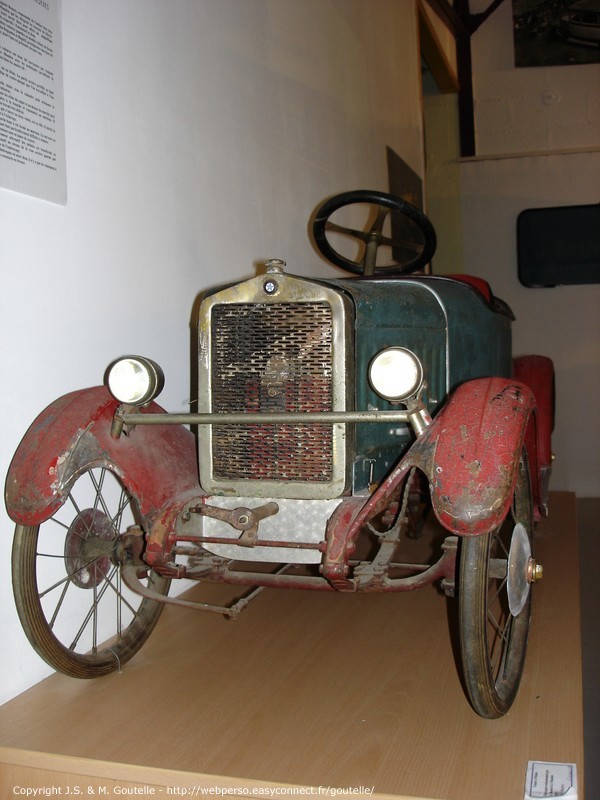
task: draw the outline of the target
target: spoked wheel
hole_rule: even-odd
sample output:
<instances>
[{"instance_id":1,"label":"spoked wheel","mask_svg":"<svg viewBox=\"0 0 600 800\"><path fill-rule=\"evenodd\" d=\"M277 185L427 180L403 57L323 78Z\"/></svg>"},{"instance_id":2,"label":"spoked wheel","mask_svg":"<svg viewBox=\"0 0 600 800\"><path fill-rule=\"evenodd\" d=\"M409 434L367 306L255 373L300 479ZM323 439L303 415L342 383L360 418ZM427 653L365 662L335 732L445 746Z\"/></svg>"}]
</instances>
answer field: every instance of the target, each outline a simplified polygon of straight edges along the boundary
<instances>
[{"instance_id":1,"label":"spoked wheel","mask_svg":"<svg viewBox=\"0 0 600 800\"><path fill-rule=\"evenodd\" d=\"M541 575L541 569L532 558L533 514L528 466L524 455L519 464L518 475L511 510L501 525L489 534L461 540L459 575L459 619L461 654L465 684L470 701L476 712L483 717L496 718L506 713L514 701L519 685L524 665L531 610L531 583Z\"/></svg>"},{"instance_id":2,"label":"spoked wheel","mask_svg":"<svg viewBox=\"0 0 600 800\"><path fill-rule=\"evenodd\" d=\"M27 637L36 651L55 669L73 677L92 678L117 670L137 652L152 631L164 605L131 592L122 582L117 554L120 535L139 519L136 502L107 467L97 467L84 472L76 481L65 502L52 518L36 527L16 526L12 560L14 595L19 616ZM149 571L147 585L155 591L165 595L169 587L169 580Z\"/></svg>"}]
</instances>

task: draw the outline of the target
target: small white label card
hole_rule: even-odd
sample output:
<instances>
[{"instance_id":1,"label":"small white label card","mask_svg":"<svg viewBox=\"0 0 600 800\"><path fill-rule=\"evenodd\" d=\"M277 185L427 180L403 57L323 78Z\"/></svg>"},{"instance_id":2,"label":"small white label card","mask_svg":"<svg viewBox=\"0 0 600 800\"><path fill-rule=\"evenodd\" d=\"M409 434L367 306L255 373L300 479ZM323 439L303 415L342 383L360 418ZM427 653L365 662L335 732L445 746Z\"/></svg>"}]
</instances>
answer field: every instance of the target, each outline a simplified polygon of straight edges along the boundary
<instances>
[{"instance_id":1,"label":"small white label card","mask_svg":"<svg viewBox=\"0 0 600 800\"><path fill-rule=\"evenodd\" d=\"M566 798L570 800L577 800L577 777L576 764L570 763L564 763L533 761L529 761L527 769L524 800L537 800L541 798Z\"/></svg>"}]
</instances>

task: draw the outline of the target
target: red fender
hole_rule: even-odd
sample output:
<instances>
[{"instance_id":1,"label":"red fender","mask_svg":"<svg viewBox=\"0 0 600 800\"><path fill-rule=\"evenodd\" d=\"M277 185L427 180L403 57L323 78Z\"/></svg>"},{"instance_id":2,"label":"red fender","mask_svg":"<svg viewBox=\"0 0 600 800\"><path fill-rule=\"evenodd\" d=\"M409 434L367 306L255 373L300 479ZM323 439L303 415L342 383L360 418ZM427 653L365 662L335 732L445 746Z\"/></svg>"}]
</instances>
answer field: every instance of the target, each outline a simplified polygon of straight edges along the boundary
<instances>
[{"instance_id":1,"label":"red fender","mask_svg":"<svg viewBox=\"0 0 600 800\"><path fill-rule=\"evenodd\" d=\"M530 418L525 437L525 444L528 455L532 479L532 486L536 519L548 514L548 487L552 466L552 458L551 435L554 428L555 402L555 390L554 367L551 359L544 356L531 355L518 357L513 360L513 374L516 379L529 387L535 396L537 412Z\"/></svg>"},{"instance_id":2,"label":"red fender","mask_svg":"<svg viewBox=\"0 0 600 800\"><path fill-rule=\"evenodd\" d=\"M527 424L535 406L533 394L525 385L503 378L484 378L470 381L458 387L442 410L369 498L351 497L340 504L330 519L327 531L327 544L322 573L336 588L352 590L356 587L347 577L349 559L361 530L367 522L385 510L399 485L413 466L419 468L428 478L434 512L442 525L455 535L470 536L485 534L499 525L509 511Z\"/></svg>"},{"instance_id":3,"label":"red fender","mask_svg":"<svg viewBox=\"0 0 600 800\"><path fill-rule=\"evenodd\" d=\"M479 535L492 530L503 520L509 510L517 475L517 469L529 418L535 407L535 400L531 391L523 384L503 378L487 378L470 381L460 386L423 436L421 446L431 446L434 451L426 473L429 479L433 505L437 517L446 528L460 535Z\"/></svg>"},{"instance_id":4,"label":"red fender","mask_svg":"<svg viewBox=\"0 0 600 800\"><path fill-rule=\"evenodd\" d=\"M418 467L428 478L433 508L440 522L452 532L461 535L480 535L494 529L508 513L517 476L517 470L528 420L535 407L534 395L525 385L505 378L492 377L468 381L456 389L442 410L354 517L352 526L360 528L371 518L385 509L398 484L412 465Z\"/></svg>"},{"instance_id":5,"label":"red fender","mask_svg":"<svg viewBox=\"0 0 600 800\"><path fill-rule=\"evenodd\" d=\"M118 404L105 387L96 387L67 394L50 405L35 420L19 445L9 469L5 490L6 505L10 517L17 523L30 526L37 525L52 516L65 500L75 478L86 468L96 465L106 465L120 477L125 486L136 498L144 518L151 519L167 504L172 504L179 495L200 494L194 434L182 426L139 426L116 440L110 434L113 416ZM153 402L143 411L154 412L164 411Z\"/></svg>"}]
</instances>

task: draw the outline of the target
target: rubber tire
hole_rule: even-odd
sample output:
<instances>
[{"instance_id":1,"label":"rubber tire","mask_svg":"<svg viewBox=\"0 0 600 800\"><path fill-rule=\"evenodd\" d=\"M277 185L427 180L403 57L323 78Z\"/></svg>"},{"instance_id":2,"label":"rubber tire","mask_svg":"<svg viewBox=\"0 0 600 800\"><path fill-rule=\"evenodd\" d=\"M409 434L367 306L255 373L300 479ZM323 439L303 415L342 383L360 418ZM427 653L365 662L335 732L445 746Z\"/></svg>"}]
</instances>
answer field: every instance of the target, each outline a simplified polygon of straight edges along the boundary
<instances>
[{"instance_id":1,"label":"rubber tire","mask_svg":"<svg viewBox=\"0 0 600 800\"><path fill-rule=\"evenodd\" d=\"M520 460L511 510L504 521L496 530L481 536L461 539L459 555L459 624L461 659L466 692L473 708L482 717L491 719L500 717L508 711L516 697L524 667L531 612L531 586L525 605L516 618L510 615L506 593L506 582L490 576L490 558L496 555L500 540L504 543L505 553L510 544L510 535L516 523L520 522L525 526L533 554L533 513L529 471L525 455ZM502 656L494 660L493 646L500 638L492 634L493 627L488 619L488 606L493 602L506 625L506 640L501 648ZM497 588L500 592L497 603L492 599Z\"/></svg>"}]
</instances>

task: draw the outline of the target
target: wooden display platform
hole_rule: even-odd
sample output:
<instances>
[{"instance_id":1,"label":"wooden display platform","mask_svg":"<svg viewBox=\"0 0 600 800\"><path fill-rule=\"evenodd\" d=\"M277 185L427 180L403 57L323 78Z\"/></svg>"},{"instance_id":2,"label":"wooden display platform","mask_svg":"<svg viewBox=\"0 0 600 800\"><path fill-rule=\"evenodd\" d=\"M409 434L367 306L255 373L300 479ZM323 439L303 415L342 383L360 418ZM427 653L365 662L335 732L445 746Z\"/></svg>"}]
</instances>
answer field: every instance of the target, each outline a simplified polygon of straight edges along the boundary
<instances>
[{"instance_id":1,"label":"wooden display platform","mask_svg":"<svg viewBox=\"0 0 600 800\"><path fill-rule=\"evenodd\" d=\"M499 721L482 720L471 709L462 690L456 660L453 615L455 602L431 587L397 595L345 595L266 589L235 622L199 611L167 607L154 634L123 672L89 682L54 675L0 708L0 796L10 798L25 797L23 787L55 790L64 797L77 786L82 796L111 797L131 793L159 796L224 792L259 797L293 794L332 798L331 786L353 791L350 796L388 796L455 800L522 800L527 760L575 762L583 800L583 738L579 596L575 497L568 492L552 495L551 515L536 532L536 555L546 571L543 581L536 586L528 656L520 692L511 711Z\"/></svg>"}]
</instances>

